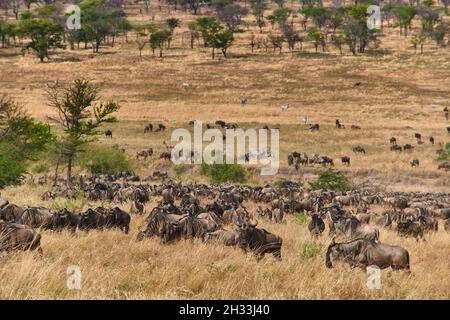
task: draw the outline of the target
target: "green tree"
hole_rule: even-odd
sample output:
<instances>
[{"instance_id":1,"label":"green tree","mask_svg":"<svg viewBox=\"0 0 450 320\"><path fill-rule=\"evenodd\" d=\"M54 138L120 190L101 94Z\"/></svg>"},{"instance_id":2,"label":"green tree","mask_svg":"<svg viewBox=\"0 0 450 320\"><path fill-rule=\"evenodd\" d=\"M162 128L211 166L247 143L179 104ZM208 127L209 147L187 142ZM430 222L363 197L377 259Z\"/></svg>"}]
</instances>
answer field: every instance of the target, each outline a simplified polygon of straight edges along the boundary
<instances>
[{"instance_id":1,"label":"green tree","mask_svg":"<svg viewBox=\"0 0 450 320\"><path fill-rule=\"evenodd\" d=\"M264 13L267 8L267 5L266 0L250 0L251 9L256 21L256 23L261 33L263 32L263 28L265 24L264 17Z\"/></svg>"},{"instance_id":2,"label":"green tree","mask_svg":"<svg viewBox=\"0 0 450 320\"><path fill-rule=\"evenodd\" d=\"M24 37L29 37L31 41L23 48L23 52L33 50L40 60L42 63L45 58L49 58L49 50L55 48L63 48L62 40L63 38L63 28L59 25L52 22L46 19L29 19L25 20L22 20L19 25L19 34Z\"/></svg>"},{"instance_id":3,"label":"green tree","mask_svg":"<svg viewBox=\"0 0 450 320\"><path fill-rule=\"evenodd\" d=\"M62 127L64 132L59 142L60 146L60 152L59 157L67 162L67 184L71 185L73 163L75 158L84 146L95 140L95 137L101 133L98 129L102 123L115 121L116 119L110 115L119 110L119 105L113 101L97 104L98 96L98 89L87 80L77 79L69 87L49 86L47 90L49 105L58 112L59 119L56 119Z\"/></svg>"},{"instance_id":4,"label":"green tree","mask_svg":"<svg viewBox=\"0 0 450 320\"><path fill-rule=\"evenodd\" d=\"M400 35L402 34L402 30L404 30L404 34L406 37L408 33L407 31L411 26L412 21L415 16L417 12L416 8L410 5L400 5L396 7L395 7L393 11L394 14L397 20L398 25L400 29Z\"/></svg>"},{"instance_id":5,"label":"green tree","mask_svg":"<svg viewBox=\"0 0 450 320\"><path fill-rule=\"evenodd\" d=\"M170 48L170 44L172 40L174 31L175 29L176 28L180 26L180 20L175 18L170 18L166 19L166 24L169 29L170 35L170 36L167 41L167 45L169 49Z\"/></svg>"},{"instance_id":6,"label":"green tree","mask_svg":"<svg viewBox=\"0 0 450 320\"><path fill-rule=\"evenodd\" d=\"M351 189L351 185L349 184L348 179L342 172L331 169L327 169L327 170L320 172L317 180L309 183L313 190L319 190L319 189L335 191L347 191Z\"/></svg>"},{"instance_id":7,"label":"green tree","mask_svg":"<svg viewBox=\"0 0 450 320\"><path fill-rule=\"evenodd\" d=\"M153 52L153 56L154 56L154 52L156 48L159 48L159 57L163 57L163 51L165 43L169 42L170 36L170 31L166 30L161 30L153 32L150 36L150 40L149 41Z\"/></svg>"}]
</instances>

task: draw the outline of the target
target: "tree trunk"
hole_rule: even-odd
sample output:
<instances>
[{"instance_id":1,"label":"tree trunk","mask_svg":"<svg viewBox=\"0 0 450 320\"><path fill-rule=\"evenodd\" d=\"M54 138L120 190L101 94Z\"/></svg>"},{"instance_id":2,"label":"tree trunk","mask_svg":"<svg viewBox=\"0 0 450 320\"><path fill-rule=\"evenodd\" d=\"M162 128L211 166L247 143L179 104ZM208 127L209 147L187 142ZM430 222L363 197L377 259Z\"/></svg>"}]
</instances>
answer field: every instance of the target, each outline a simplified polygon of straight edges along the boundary
<instances>
[{"instance_id":1,"label":"tree trunk","mask_svg":"<svg viewBox=\"0 0 450 320\"><path fill-rule=\"evenodd\" d=\"M68 158L67 176L67 186L71 186L72 169L72 160L73 156L71 154Z\"/></svg>"}]
</instances>

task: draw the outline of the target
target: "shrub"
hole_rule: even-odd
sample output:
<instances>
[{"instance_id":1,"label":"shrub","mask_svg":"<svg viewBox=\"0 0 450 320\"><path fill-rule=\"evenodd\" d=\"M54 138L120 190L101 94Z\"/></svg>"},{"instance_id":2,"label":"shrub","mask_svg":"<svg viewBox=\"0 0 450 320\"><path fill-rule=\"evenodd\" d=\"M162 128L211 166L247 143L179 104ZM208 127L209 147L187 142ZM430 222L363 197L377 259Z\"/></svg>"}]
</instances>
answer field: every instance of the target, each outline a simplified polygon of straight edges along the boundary
<instances>
[{"instance_id":1,"label":"shrub","mask_svg":"<svg viewBox=\"0 0 450 320\"><path fill-rule=\"evenodd\" d=\"M178 165L174 166L174 172L175 172L177 176L181 176L184 172L185 173L187 168L183 165Z\"/></svg>"},{"instance_id":2,"label":"shrub","mask_svg":"<svg viewBox=\"0 0 450 320\"><path fill-rule=\"evenodd\" d=\"M330 169L325 170L319 173L319 178L315 181L309 183L313 190L323 189L335 191L347 191L351 189L351 185L349 184L347 176L341 172L336 170Z\"/></svg>"},{"instance_id":3,"label":"shrub","mask_svg":"<svg viewBox=\"0 0 450 320\"><path fill-rule=\"evenodd\" d=\"M212 164L210 165L206 164L202 164L201 170L201 174L209 178L212 182L217 183L233 182L234 183L245 183L247 180L247 174L245 170L241 165L237 164Z\"/></svg>"},{"instance_id":4,"label":"shrub","mask_svg":"<svg viewBox=\"0 0 450 320\"><path fill-rule=\"evenodd\" d=\"M300 224L304 224L307 223L307 218L304 212L303 211L301 212L296 212L294 215L295 220L294 221Z\"/></svg>"},{"instance_id":5,"label":"shrub","mask_svg":"<svg viewBox=\"0 0 450 320\"><path fill-rule=\"evenodd\" d=\"M300 258L303 260L311 260L315 258L321 254L323 248L322 244L321 244L317 242L306 242L301 245L300 252Z\"/></svg>"},{"instance_id":6,"label":"shrub","mask_svg":"<svg viewBox=\"0 0 450 320\"><path fill-rule=\"evenodd\" d=\"M443 161L450 160L450 142L448 143L447 143L445 147L444 152L441 153L437 159L437 161Z\"/></svg>"},{"instance_id":7,"label":"shrub","mask_svg":"<svg viewBox=\"0 0 450 320\"><path fill-rule=\"evenodd\" d=\"M26 171L26 167L25 162L20 160L20 154L15 147L7 143L0 143L0 189L8 185L17 183L18 181Z\"/></svg>"},{"instance_id":8,"label":"shrub","mask_svg":"<svg viewBox=\"0 0 450 320\"><path fill-rule=\"evenodd\" d=\"M88 170L93 174L115 174L126 171L132 171L131 165L124 153L123 153L116 148L108 148L95 145L86 150L79 156L78 161L80 166Z\"/></svg>"}]
</instances>

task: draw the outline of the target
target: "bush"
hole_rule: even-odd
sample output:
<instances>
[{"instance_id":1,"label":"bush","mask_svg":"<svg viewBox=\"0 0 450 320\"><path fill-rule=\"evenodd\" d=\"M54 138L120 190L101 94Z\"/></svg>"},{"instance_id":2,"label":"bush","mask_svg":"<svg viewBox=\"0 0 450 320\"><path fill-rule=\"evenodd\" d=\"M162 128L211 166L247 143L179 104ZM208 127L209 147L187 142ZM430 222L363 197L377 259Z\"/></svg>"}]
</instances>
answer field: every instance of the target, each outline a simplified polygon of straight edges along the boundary
<instances>
[{"instance_id":1,"label":"bush","mask_svg":"<svg viewBox=\"0 0 450 320\"><path fill-rule=\"evenodd\" d=\"M448 143L447 143L445 147L444 152L441 153L437 159L437 161L443 161L450 160L450 142Z\"/></svg>"},{"instance_id":2,"label":"bush","mask_svg":"<svg viewBox=\"0 0 450 320\"><path fill-rule=\"evenodd\" d=\"M301 245L300 256L301 260L312 260L321 254L323 248L322 244L315 242L306 242Z\"/></svg>"},{"instance_id":3,"label":"bush","mask_svg":"<svg viewBox=\"0 0 450 320\"><path fill-rule=\"evenodd\" d=\"M179 176L180 176L186 172L187 168L183 165L177 165L175 166L174 167L174 171L178 177Z\"/></svg>"},{"instance_id":4,"label":"bush","mask_svg":"<svg viewBox=\"0 0 450 320\"><path fill-rule=\"evenodd\" d=\"M295 219L294 221L300 224L306 224L307 222L307 218L304 212L303 211L301 212L296 212L294 215Z\"/></svg>"},{"instance_id":5,"label":"bush","mask_svg":"<svg viewBox=\"0 0 450 320\"><path fill-rule=\"evenodd\" d=\"M322 189L334 191L347 191L351 189L351 185L349 184L348 179L342 172L331 169L326 170L319 173L319 178L315 181L309 183L313 190L317 190Z\"/></svg>"},{"instance_id":6,"label":"bush","mask_svg":"<svg viewBox=\"0 0 450 320\"><path fill-rule=\"evenodd\" d=\"M17 183L20 178L26 173L26 167L25 162L20 160L20 154L15 147L7 143L0 143L0 189L8 185Z\"/></svg>"},{"instance_id":7,"label":"bush","mask_svg":"<svg viewBox=\"0 0 450 320\"><path fill-rule=\"evenodd\" d=\"M83 168L87 169L93 174L115 174L126 171L132 171L131 165L127 158L125 154L120 151L116 148L108 148L95 145L90 147L81 154L78 159L79 165Z\"/></svg>"},{"instance_id":8,"label":"bush","mask_svg":"<svg viewBox=\"0 0 450 320\"><path fill-rule=\"evenodd\" d=\"M201 170L201 174L208 177L212 182L217 183L233 182L234 183L245 183L247 180L247 174L245 170L241 165L237 164L212 164L210 165L206 164L202 164Z\"/></svg>"}]
</instances>

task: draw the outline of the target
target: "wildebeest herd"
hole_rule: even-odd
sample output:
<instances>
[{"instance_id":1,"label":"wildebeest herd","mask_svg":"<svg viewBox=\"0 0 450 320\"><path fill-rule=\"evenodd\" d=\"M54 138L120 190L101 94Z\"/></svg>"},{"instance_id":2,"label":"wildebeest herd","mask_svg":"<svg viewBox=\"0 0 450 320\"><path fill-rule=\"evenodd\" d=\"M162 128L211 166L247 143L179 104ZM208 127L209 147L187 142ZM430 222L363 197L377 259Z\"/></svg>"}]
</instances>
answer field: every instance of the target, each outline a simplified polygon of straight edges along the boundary
<instances>
[{"instance_id":1,"label":"wildebeest herd","mask_svg":"<svg viewBox=\"0 0 450 320\"><path fill-rule=\"evenodd\" d=\"M313 191L304 189L294 182L285 181L278 186L257 187L242 185L213 185L193 183L183 185L179 182L171 181L160 184L139 183L140 178L129 173L115 175L104 175L80 178L70 189L58 186L44 195L43 200L58 197L74 197L81 193L90 201L101 201L111 203L110 208L100 207L88 209L82 212L71 212L65 208L55 211L41 207L23 207L0 199L0 251L40 249L40 236L35 229L83 231L117 228L128 234L132 215L144 215L145 204L154 198L158 200L157 205L152 208L137 232L136 240L141 241L151 237L161 238L162 244L197 238L205 242L237 247L253 253L258 260L270 253L280 261L283 238L257 226L259 221L285 223L287 215L304 213L309 219L308 228L313 238L322 237L327 225L331 242L325 254L326 267L331 267L335 261L342 260L353 266L377 265L381 268L409 269L409 255L407 249L382 243L383 228L392 228L401 237L414 237L418 241L428 233L437 231L440 225L450 233L450 195L443 193L397 193L377 192L367 189L339 192L320 190ZM130 205L129 214L114 204ZM339 243L335 242L339 238L343 240Z\"/></svg>"}]
</instances>

